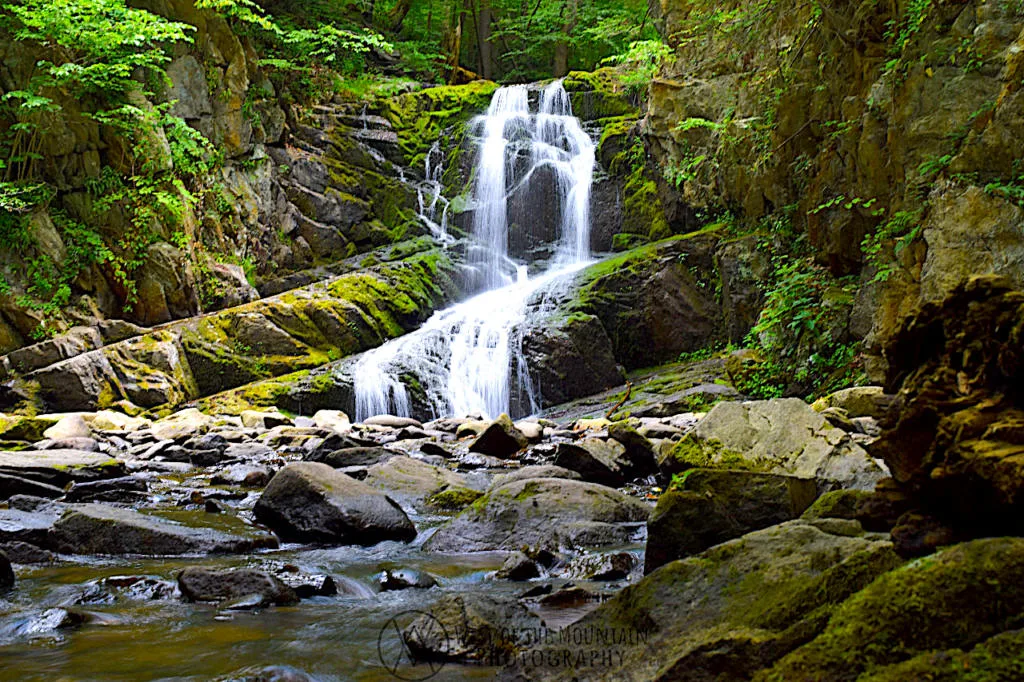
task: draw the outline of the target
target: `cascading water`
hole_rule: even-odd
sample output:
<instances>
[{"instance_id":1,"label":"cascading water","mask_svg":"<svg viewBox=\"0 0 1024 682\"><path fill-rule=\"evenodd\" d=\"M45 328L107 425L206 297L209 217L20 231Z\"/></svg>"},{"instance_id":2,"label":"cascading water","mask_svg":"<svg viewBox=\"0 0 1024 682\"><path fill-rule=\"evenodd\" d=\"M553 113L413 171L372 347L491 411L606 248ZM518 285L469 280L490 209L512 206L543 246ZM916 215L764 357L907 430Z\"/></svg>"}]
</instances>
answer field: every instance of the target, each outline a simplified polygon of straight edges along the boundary
<instances>
[{"instance_id":1,"label":"cascading water","mask_svg":"<svg viewBox=\"0 0 1024 682\"><path fill-rule=\"evenodd\" d=\"M536 113L530 113L530 90L523 85L498 89L486 114L474 121L480 140L472 202L474 247L469 259L485 292L436 314L420 329L363 355L355 366L356 419L361 420L385 412L408 417L413 406L408 385L416 383L434 416L477 414L493 417L509 410L514 395L532 411L540 406L521 351L521 332L531 297L558 279L589 263L590 194L595 158L594 143L572 114L569 98L559 80L541 91ZM527 278L526 265L509 258L510 237L526 238L530 243L545 242L540 212L556 212L555 247L546 272ZM536 229L540 234L515 234ZM428 181L432 170L428 153Z\"/></svg>"}]
</instances>

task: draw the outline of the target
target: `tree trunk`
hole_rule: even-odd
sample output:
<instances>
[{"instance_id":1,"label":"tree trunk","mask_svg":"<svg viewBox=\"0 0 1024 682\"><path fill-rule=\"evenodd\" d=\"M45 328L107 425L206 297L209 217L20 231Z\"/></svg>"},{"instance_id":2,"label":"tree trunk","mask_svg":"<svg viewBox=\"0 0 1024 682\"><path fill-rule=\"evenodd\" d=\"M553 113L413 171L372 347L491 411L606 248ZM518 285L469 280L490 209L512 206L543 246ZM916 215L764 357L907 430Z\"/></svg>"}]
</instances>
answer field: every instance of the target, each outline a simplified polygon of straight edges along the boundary
<instances>
[{"instance_id":1,"label":"tree trunk","mask_svg":"<svg viewBox=\"0 0 1024 682\"><path fill-rule=\"evenodd\" d=\"M446 22L441 44L442 51L446 56L446 66L449 72L448 78L449 82L455 82L458 78L460 63L460 55L462 47L463 20L464 14L464 5L469 3L469 0L464 0L464 3L452 2Z\"/></svg>"},{"instance_id":2,"label":"tree trunk","mask_svg":"<svg viewBox=\"0 0 1024 682\"><path fill-rule=\"evenodd\" d=\"M411 0L399 0L388 15L388 28L393 31L397 32L401 30L402 25L407 15L411 8Z\"/></svg>"},{"instance_id":3,"label":"tree trunk","mask_svg":"<svg viewBox=\"0 0 1024 682\"><path fill-rule=\"evenodd\" d=\"M577 19L577 0L565 0L562 9L564 39L556 43L554 51L554 60L553 67L554 77L559 78L565 76L569 70L569 58L570 52L569 39L575 27Z\"/></svg>"},{"instance_id":4,"label":"tree trunk","mask_svg":"<svg viewBox=\"0 0 1024 682\"><path fill-rule=\"evenodd\" d=\"M476 20L478 48L480 64L479 72L485 79L492 80L494 69L494 48L491 42L492 26L492 9L489 0L480 0L480 5Z\"/></svg>"}]
</instances>

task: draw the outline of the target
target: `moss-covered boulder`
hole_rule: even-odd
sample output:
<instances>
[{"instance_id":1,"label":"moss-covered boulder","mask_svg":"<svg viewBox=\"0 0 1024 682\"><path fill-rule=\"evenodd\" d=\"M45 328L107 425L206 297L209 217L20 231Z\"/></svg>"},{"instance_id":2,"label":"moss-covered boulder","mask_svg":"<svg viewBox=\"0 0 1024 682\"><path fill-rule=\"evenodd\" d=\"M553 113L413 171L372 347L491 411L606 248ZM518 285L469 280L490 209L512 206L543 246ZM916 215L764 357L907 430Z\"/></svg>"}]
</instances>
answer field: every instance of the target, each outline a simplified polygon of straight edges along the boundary
<instances>
[{"instance_id":1,"label":"moss-covered boulder","mask_svg":"<svg viewBox=\"0 0 1024 682\"><path fill-rule=\"evenodd\" d=\"M949 664L940 657L929 658L930 653L953 649L963 652L1001 633L1018 629L1024 604L1024 540L1017 538L989 538L953 546L931 557L920 559L881 577L838 608L825 629L816 639L796 650L756 678L761 682L797 682L815 680L864 680L929 679L930 668L949 674ZM979 674L975 679L1003 679Z\"/></svg>"},{"instance_id":2,"label":"moss-covered boulder","mask_svg":"<svg viewBox=\"0 0 1024 682\"><path fill-rule=\"evenodd\" d=\"M817 496L816 484L812 479L744 471L694 469L679 477L672 489L661 496L648 523L648 541L645 553L644 572L650 573L668 562L696 554L710 547L759 529L798 518Z\"/></svg>"},{"instance_id":3,"label":"moss-covered boulder","mask_svg":"<svg viewBox=\"0 0 1024 682\"><path fill-rule=\"evenodd\" d=\"M756 463L761 470L816 479L820 491L842 488L870 489L886 475L885 471L843 431L830 425L822 416L801 400L792 398L761 401L718 403L692 432L692 442L698 446L714 446L718 453L710 453L711 465L738 458Z\"/></svg>"},{"instance_id":4,"label":"moss-covered boulder","mask_svg":"<svg viewBox=\"0 0 1024 682\"><path fill-rule=\"evenodd\" d=\"M621 592L572 626L581 632L614 632L617 638L612 659L598 666L564 653L565 645L553 644L540 648L544 655L523 657L505 679L552 680L576 679L644 682L678 680L747 680L822 629L835 606L901 562L888 542L832 535L798 520L748 534L710 549L699 555L667 564Z\"/></svg>"},{"instance_id":5,"label":"moss-covered boulder","mask_svg":"<svg viewBox=\"0 0 1024 682\"><path fill-rule=\"evenodd\" d=\"M557 550L562 546L596 546L623 543L635 534L651 512L648 506L611 488L580 481L549 478L538 478L513 481L492 490L438 530L423 547L431 551L452 552L502 550L516 550L525 546Z\"/></svg>"}]
</instances>

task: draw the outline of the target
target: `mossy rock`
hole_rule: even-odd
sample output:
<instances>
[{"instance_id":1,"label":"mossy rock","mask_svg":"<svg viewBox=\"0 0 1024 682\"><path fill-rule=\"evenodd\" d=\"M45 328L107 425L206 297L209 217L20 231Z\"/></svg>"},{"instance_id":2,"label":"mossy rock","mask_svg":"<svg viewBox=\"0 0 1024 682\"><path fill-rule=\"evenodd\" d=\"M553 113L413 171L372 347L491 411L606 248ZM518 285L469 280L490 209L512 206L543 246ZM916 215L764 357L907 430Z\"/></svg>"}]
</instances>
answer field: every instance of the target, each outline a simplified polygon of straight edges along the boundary
<instances>
[{"instance_id":1,"label":"mossy rock","mask_svg":"<svg viewBox=\"0 0 1024 682\"><path fill-rule=\"evenodd\" d=\"M449 487L430 496L426 499L426 506L443 511L460 511L471 505L485 494L481 491L460 487Z\"/></svg>"},{"instance_id":2,"label":"mossy rock","mask_svg":"<svg viewBox=\"0 0 1024 682\"><path fill-rule=\"evenodd\" d=\"M563 86L570 95L574 115L583 120L589 121L624 116L638 116L639 112L637 107L630 98L616 71L611 68L603 68L592 72L572 71L563 79Z\"/></svg>"},{"instance_id":3,"label":"mossy rock","mask_svg":"<svg viewBox=\"0 0 1024 682\"><path fill-rule=\"evenodd\" d=\"M698 439L691 434L687 434L663 453L658 463L662 476L670 478L691 469L704 468L713 468L760 472L770 471L771 467L769 463L747 458L741 453L727 449L719 441L712 439Z\"/></svg>"},{"instance_id":4,"label":"mossy rock","mask_svg":"<svg viewBox=\"0 0 1024 682\"><path fill-rule=\"evenodd\" d=\"M44 439L43 431L57 423L60 419L49 417L5 417L0 422L0 440L10 441L36 442Z\"/></svg>"},{"instance_id":5,"label":"mossy rock","mask_svg":"<svg viewBox=\"0 0 1024 682\"><path fill-rule=\"evenodd\" d=\"M397 134L399 146L409 165L420 168L425 154L446 128L464 122L472 116L484 112L488 106L491 98L498 85L489 81L475 81L465 85L443 86L432 87L390 98L384 103L384 116L388 118Z\"/></svg>"},{"instance_id":6,"label":"mossy rock","mask_svg":"<svg viewBox=\"0 0 1024 682\"><path fill-rule=\"evenodd\" d=\"M864 679L863 674L904 663L911 671L928 663L919 656L948 649L968 650L991 637L1020 627L1024 603L1024 538L989 538L956 545L929 557L919 559L883 576L845 602L835 613L820 636L790 654L756 678L760 682L795 682L827 679L839 682ZM895 668L870 679L928 679L932 678L894 677Z\"/></svg>"}]
</instances>

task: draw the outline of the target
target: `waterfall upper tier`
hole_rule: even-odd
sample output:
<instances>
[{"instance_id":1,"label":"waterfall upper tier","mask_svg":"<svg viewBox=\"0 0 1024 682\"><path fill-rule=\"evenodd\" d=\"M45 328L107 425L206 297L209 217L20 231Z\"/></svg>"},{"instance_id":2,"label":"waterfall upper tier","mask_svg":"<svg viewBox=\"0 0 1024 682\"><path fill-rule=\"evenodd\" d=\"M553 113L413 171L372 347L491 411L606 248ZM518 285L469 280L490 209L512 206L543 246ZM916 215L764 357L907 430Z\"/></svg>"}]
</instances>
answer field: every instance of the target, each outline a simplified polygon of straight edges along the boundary
<instances>
[{"instance_id":1,"label":"waterfall upper tier","mask_svg":"<svg viewBox=\"0 0 1024 682\"><path fill-rule=\"evenodd\" d=\"M569 97L559 80L544 88L536 98L525 84L498 89L486 113L470 124L479 141L471 199L473 248L469 258L470 277L482 294L434 315L421 329L362 356L355 367L356 417L360 420L379 413L410 414L410 385L422 390L434 416L476 413L492 416L511 411L534 411L540 400L521 351L521 328L527 317L528 301L545 287L586 264L590 256L590 195L595 162L595 144L573 115ZM528 279L525 264L510 257L510 243L551 243L552 250L546 271Z\"/></svg>"}]
</instances>

